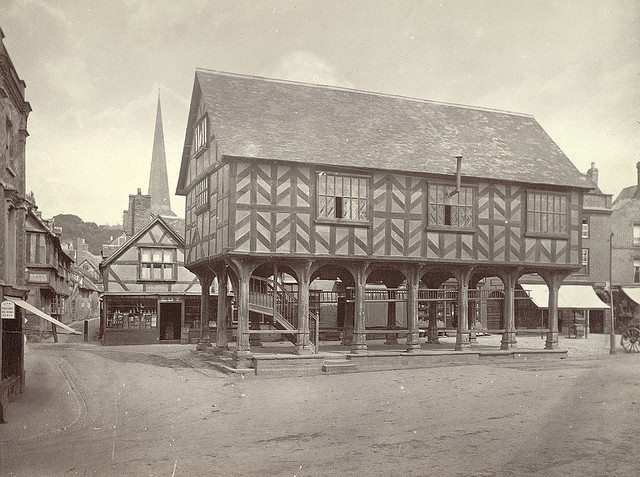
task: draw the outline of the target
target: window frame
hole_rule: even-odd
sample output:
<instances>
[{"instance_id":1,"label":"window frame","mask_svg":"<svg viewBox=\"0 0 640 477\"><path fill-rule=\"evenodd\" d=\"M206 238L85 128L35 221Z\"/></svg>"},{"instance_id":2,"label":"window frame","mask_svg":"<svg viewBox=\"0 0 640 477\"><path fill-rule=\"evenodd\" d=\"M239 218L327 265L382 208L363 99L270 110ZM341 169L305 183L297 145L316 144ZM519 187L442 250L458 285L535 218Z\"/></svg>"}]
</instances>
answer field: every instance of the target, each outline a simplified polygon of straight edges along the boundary
<instances>
[{"instance_id":1,"label":"window frame","mask_svg":"<svg viewBox=\"0 0 640 477\"><path fill-rule=\"evenodd\" d=\"M637 238L636 235L636 230L640 231L640 222L634 222L633 225L632 232L632 236L633 246L636 247L640 246L640 233Z\"/></svg>"},{"instance_id":2,"label":"window frame","mask_svg":"<svg viewBox=\"0 0 640 477\"><path fill-rule=\"evenodd\" d=\"M138 281L144 282L167 283L176 282L178 277L177 262L177 247L155 246L146 246L138 248ZM163 275L164 276L165 265L171 265L172 274L171 278L155 278L153 275L154 265L162 265ZM162 254L162 261L158 262L153 260L153 251L157 251L160 250ZM150 275L148 278L143 276L142 270L146 265L150 265ZM143 253L150 250L152 254L150 261L143 260ZM164 259L165 255L164 256L165 251L169 251L171 254L171 261L167 263Z\"/></svg>"},{"instance_id":3,"label":"window frame","mask_svg":"<svg viewBox=\"0 0 640 477\"><path fill-rule=\"evenodd\" d=\"M582 215L581 230L581 238L584 239L589 239L590 237L590 217L586 215ZM586 230L585 228L586 225Z\"/></svg>"},{"instance_id":4,"label":"window frame","mask_svg":"<svg viewBox=\"0 0 640 477\"><path fill-rule=\"evenodd\" d=\"M314 170L315 181L314 206L314 211L315 223L337 225L348 225L358 227L370 227L372 224L371 197L372 191L372 176L367 174L326 170ZM344 196L332 195L325 193L321 195L319 184L321 174L330 175L335 177L339 176L343 178L347 177L351 179L364 179L366 186L366 197L361 197L359 193L357 199L350 195L349 199L366 200L366 219L357 219L321 216L320 213L320 196L325 198L330 197L334 197L334 201L339 197L345 198ZM336 210L334 202L334 211Z\"/></svg>"},{"instance_id":5,"label":"window frame","mask_svg":"<svg viewBox=\"0 0 640 477\"><path fill-rule=\"evenodd\" d=\"M197 182L196 183L193 188L193 194L194 208L196 215L210 208L210 176L206 176ZM199 198L204 196L205 200L201 203L199 203ZM205 184L204 185L203 189L199 191L198 188L201 184Z\"/></svg>"},{"instance_id":6,"label":"window frame","mask_svg":"<svg viewBox=\"0 0 640 477\"><path fill-rule=\"evenodd\" d=\"M633 262L633 283L640 283L640 257L634 257Z\"/></svg>"},{"instance_id":7,"label":"window frame","mask_svg":"<svg viewBox=\"0 0 640 477\"><path fill-rule=\"evenodd\" d=\"M194 160L200 153L208 148L209 140L209 129L208 114L204 113L194 124L192 130L192 146L193 150L192 157ZM200 133L200 127L204 125L204 130Z\"/></svg>"},{"instance_id":8,"label":"window frame","mask_svg":"<svg viewBox=\"0 0 640 477\"><path fill-rule=\"evenodd\" d=\"M525 233L525 237L546 238L569 240L571 231L571 198L570 194L561 192L551 191L536 189L527 189L525 199L525 224L526 222ZM565 232L552 232L537 230L533 230L531 221L529 220L530 206L531 201L530 198L532 194L547 195L547 205L549 196L566 199L566 205L564 215L565 217ZM560 217L564 214L546 211L545 214L559 215ZM531 213L538 213L542 214L542 210L537 212L534 209Z\"/></svg>"},{"instance_id":9,"label":"window frame","mask_svg":"<svg viewBox=\"0 0 640 477\"><path fill-rule=\"evenodd\" d=\"M448 188L456 189L456 182L444 181L428 181L426 191L426 226L427 230L467 233L475 233L477 228L477 197L478 189L476 185L466 184L461 184L461 189L467 189L471 191L471 205L460 205L459 200L460 192L458 192L458 204L444 204L446 216L447 205L450 207L463 207L471 209L472 226L468 227L457 225L452 225L433 223L430 219L430 209L432 205L431 196L431 187L445 186L445 192ZM436 206L441 204L436 202Z\"/></svg>"},{"instance_id":10,"label":"window frame","mask_svg":"<svg viewBox=\"0 0 640 477\"><path fill-rule=\"evenodd\" d=\"M588 248L583 247L582 249L581 247L580 257L581 270L577 273L581 275L585 275L585 276L590 274L590 249ZM585 261L585 251L586 253L586 263L584 263Z\"/></svg>"}]
</instances>

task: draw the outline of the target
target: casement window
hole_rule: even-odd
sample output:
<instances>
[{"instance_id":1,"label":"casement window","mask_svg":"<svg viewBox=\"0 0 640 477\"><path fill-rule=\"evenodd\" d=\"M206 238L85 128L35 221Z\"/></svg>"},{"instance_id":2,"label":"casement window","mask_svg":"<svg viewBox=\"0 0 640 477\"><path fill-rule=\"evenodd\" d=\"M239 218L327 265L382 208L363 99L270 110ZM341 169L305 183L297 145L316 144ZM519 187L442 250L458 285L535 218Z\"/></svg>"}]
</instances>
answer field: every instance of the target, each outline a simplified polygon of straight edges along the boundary
<instances>
[{"instance_id":1,"label":"casement window","mask_svg":"<svg viewBox=\"0 0 640 477\"><path fill-rule=\"evenodd\" d=\"M636 258L635 260L634 258L634 283L640 283L640 258Z\"/></svg>"},{"instance_id":2,"label":"casement window","mask_svg":"<svg viewBox=\"0 0 640 477\"><path fill-rule=\"evenodd\" d=\"M589 217L583 217L582 222L582 228L581 237L584 238L589 238Z\"/></svg>"},{"instance_id":3,"label":"casement window","mask_svg":"<svg viewBox=\"0 0 640 477\"><path fill-rule=\"evenodd\" d=\"M589 250L588 248L584 248L582 249L581 250L581 262L582 268L580 272L580 273L584 275L588 275L589 273Z\"/></svg>"},{"instance_id":4,"label":"casement window","mask_svg":"<svg viewBox=\"0 0 640 477\"><path fill-rule=\"evenodd\" d=\"M317 176L317 215L319 219L327 219L343 221L365 222L369 221L368 206L368 177L356 176L323 172L319 172Z\"/></svg>"},{"instance_id":5,"label":"casement window","mask_svg":"<svg viewBox=\"0 0 640 477\"><path fill-rule=\"evenodd\" d=\"M474 189L471 187L461 187L457 193L454 185L433 184L429 184L428 209L428 223L430 227L441 227L471 229L474 227Z\"/></svg>"},{"instance_id":6,"label":"casement window","mask_svg":"<svg viewBox=\"0 0 640 477\"><path fill-rule=\"evenodd\" d=\"M193 154L198 153L201 149L205 148L208 142L208 135L207 116L205 115L198 121L194 127L193 132Z\"/></svg>"},{"instance_id":7,"label":"casement window","mask_svg":"<svg viewBox=\"0 0 640 477\"><path fill-rule=\"evenodd\" d=\"M568 233L568 196L560 194L541 192L527 192L527 232L539 235L566 236Z\"/></svg>"},{"instance_id":8,"label":"casement window","mask_svg":"<svg viewBox=\"0 0 640 477\"><path fill-rule=\"evenodd\" d=\"M166 248L140 248L139 271L139 279L145 281L173 281L177 279L176 249Z\"/></svg>"},{"instance_id":9,"label":"casement window","mask_svg":"<svg viewBox=\"0 0 640 477\"><path fill-rule=\"evenodd\" d=\"M196 184L193 192L195 195L195 206L196 212L198 212L209 207L209 179L210 178L206 177Z\"/></svg>"},{"instance_id":10,"label":"casement window","mask_svg":"<svg viewBox=\"0 0 640 477\"><path fill-rule=\"evenodd\" d=\"M633 226L633 245L636 246L640 246L640 223L635 223Z\"/></svg>"}]
</instances>

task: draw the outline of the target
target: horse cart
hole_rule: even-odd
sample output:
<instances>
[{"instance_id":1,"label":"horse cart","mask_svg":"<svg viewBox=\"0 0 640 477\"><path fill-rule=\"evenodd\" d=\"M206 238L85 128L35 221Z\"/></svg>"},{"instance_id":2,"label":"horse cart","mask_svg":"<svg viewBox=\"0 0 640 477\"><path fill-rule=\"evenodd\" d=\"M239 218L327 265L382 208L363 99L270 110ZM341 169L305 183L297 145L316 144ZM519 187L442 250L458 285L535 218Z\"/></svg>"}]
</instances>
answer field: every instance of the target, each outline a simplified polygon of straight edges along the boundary
<instances>
[{"instance_id":1,"label":"horse cart","mask_svg":"<svg viewBox=\"0 0 640 477\"><path fill-rule=\"evenodd\" d=\"M630 353L633 352L637 353L640 352L640 317L636 317L629 321L626 327L622 330L621 345L625 351Z\"/></svg>"}]
</instances>

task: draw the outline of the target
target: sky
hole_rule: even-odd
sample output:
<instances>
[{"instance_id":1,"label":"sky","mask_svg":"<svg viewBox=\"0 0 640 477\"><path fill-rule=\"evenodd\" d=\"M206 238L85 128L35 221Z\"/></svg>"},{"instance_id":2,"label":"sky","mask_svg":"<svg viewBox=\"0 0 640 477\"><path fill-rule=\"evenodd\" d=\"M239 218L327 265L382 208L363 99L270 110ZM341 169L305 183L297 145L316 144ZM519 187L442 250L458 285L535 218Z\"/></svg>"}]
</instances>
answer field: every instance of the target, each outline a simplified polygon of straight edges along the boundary
<instances>
[{"instance_id":1,"label":"sky","mask_svg":"<svg viewBox=\"0 0 640 477\"><path fill-rule=\"evenodd\" d=\"M29 115L27 149L27 189L32 191L45 218L68 212L99 224L120 224L131 193L147 191L158 92L161 97L170 192L176 188L195 67L323 84L527 113L534 117L582 173L595 161L602 192L616 195L623 187L636 184L636 163L640 161L640 3L636 1L472 1L332 1L78 0L0 0L0 25L5 35L4 41L18 74L27 83L26 96L34 111ZM184 198L172 195L172 209L184 217Z\"/></svg>"}]
</instances>

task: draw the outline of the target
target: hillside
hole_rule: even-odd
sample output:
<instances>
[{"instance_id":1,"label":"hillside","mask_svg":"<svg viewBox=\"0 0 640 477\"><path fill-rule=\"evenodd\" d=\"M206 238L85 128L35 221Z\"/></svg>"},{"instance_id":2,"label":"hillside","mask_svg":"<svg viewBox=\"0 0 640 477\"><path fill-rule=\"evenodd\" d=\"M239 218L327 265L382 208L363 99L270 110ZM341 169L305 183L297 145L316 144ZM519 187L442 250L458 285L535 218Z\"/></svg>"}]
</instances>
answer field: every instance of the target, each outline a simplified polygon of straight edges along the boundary
<instances>
[{"instance_id":1,"label":"hillside","mask_svg":"<svg viewBox=\"0 0 640 477\"><path fill-rule=\"evenodd\" d=\"M101 246L109 241L110 237L117 235L122 231L122 225L98 225L93 222L85 222L78 216L71 214L60 214L53 217L55 226L62 228L61 242L66 243L75 243L76 238L84 238L88 246L89 252L98 255L101 253Z\"/></svg>"}]
</instances>

